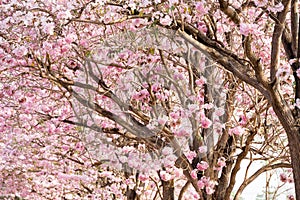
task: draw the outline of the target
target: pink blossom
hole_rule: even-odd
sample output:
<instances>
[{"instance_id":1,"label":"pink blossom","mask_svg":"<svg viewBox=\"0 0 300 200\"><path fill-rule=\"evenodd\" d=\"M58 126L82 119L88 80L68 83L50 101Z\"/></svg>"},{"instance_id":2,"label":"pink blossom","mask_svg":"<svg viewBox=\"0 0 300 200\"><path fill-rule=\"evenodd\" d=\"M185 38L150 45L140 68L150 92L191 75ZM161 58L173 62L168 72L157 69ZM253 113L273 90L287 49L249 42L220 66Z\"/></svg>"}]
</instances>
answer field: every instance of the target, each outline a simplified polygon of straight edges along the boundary
<instances>
[{"instance_id":1,"label":"pink blossom","mask_svg":"<svg viewBox=\"0 0 300 200\"><path fill-rule=\"evenodd\" d=\"M288 200L295 200L295 197L292 195L288 195Z\"/></svg>"},{"instance_id":2,"label":"pink blossom","mask_svg":"<svg viewBox=\"0 0 300 200\"><path fill-rule=\"evenodd\" d=\"M197 164L197 169L201 171L202 171L206 170L209 166L209 164L205 161L201 161L201 162Z\"/></svg>"},{"instance_id":3,"label":"pink blossom","mask_svg":"<svg viewBox=\"0 0 300 200\"><path fill-rule=\"evenodd\" d=\"M138 178L140 181L144 182L149 179L149 177L145 175L141 174L140 174Z\"/></svg>"},{"instance_id":4,"label":"pink blossom","mask_svg":"<svg viewBox=\"0 0 300 200\"><path fill-rule=\"evenodd\" d=\"M247 117L245 115L241 115L240 118L239 124L242 125L246 125L247 123Z\"/></svg>"},{"instance_id":5,"label":"pink blossom","mask_svg":"<svg viewBox=\"0 0 300 200\"><path fill-rule=\"evenodd\" d=\"M296 72L297 74L298 78L300 78L300 68L299 69L298 68Z\"/></svg>"},{"instance_id":6,"label":"pink blossom","mask_svg":"<svg viewBox=\"0 0 300 200\"><path fill-rule=\"evenodd\" d=\"M293 59L291 59L288 61L290 65L291 65L297 62L299 60L295 58Z\"/></svg>"},{"instance_id":7,"label":"pink blossom","mask_svg":"<svg viewBox=\"0 0 300 200\"><path fill-rule=\"evenodd\" d=\"M65 38L65 42L69 44L70 44L75 41L76 37L76 35L74 34L68 34Z\"/></svg>"},{"instance_id":8,"label":"pink blossom","mask_svg":"<svg viewBox=\"0 0 300 200\"><path fill-rule=\"evenodd\" d=\"M46 23L43 28L43 29L46 34L53 35L54 33L55 24L51 22L52 23Z\"/></svg>"},{"instance_id":9,"label":"pink blossom","mask_svg":"<svg viewBox=\"0 0 300 200\"><path fill-rule=\"evenodd\" d=\"M175 80L184 80L185 77L184 76L182 73L175 73L173 77L174 77Z\"/></svg>"},{"instance_id":10,"label":"pink blossom","mask_svg":"<svg viewBox=\"0 0 300 200\"><path fill-rule=\"evenodd\" d=\"M14 53L17 57L21 57L27 54L27 52L28 52L26 47L22 46L19 47L15 49L14 49L12 53Z\"/></svg>"},{"instance_id":11,"label":"pink blossom","mask_svg":"<svg viewBox=\"0 0 300 200\"><path fill-rule=\"evenodd\" d=\"M257 5L255 6L262 7L263 7L267 5L268 1L269 0L256 0L253 2Z\"/></svg>"},{"instance_id":12,"label":"pink blossom","mask_svg":"<svg viewBox=\"0 0 300 200\"><path fill-rule=\"evenodd\" d=\"M281 2L273 6L268 7L268 10L274 13L280 12L283 11L284 7L282 3Z\"/></svg>"},{"instance_id":13,"label":"pink blossom","mask_svg":"<svg viewBox=\"0 0 300 200\"><path fill-rule=\"evenodd\" d=\"M259 25L255 24L251 24L241 23L240 26L240 33L243 35L248 36L250 34L255 34L259 33L258 28L259 30Z\"/></svg>"},{"instance_id":14,"label":"pink blossom","mask_svg":"<svg viewBox=\"0 0 300 200\"><path fill-rule=\"evenodd\" d=\"M223 115L224 115L225 111L224 108L217 108L215 111L215 115L219 117Z\"/></svg>"},{"instance_id":15,"label":"pink blossom","mask_svg":"<svg viewBox=\"0 0 300 200\"><path fill-rule=\"evenodd\" d=\"M175 136L180 137L185 137L190 135L190 133L185 130L187 129L182 128L180 129L174 133Z\"/></svg>"},{"instance_id":16,"label":"pink blossom","mask_svg":"<svg viewBox=\"0 0 300 200\"><path fill-rule=\"evenodd\" d=\"M156 83L154 83L151 88L153 92L158 92L160 89L160 84Z\"/></svg>"},{"instance_id":17,"label":"pink blossom","mask_svg":"<svg viewBox=\"0 0 300 200\"><path fill-rule=\"evenodd\" d=\"M197 183L197 184L199 188L199 189L203 189L205 185L205 183L201 180L200 179Z\"/></svg>"},{"instance_id":18,"label":"pink blossom","mask_svg":"<svg viewBox=\"0 0 300 200\"><path fill-rule=\"evenodd\" d=\"M166 17L160 18L160 23L164 26L170 26L172 22L172 18L168 15L164 16Z\"/></svg>"},{"instance_id":19,"label":"pink blossom","mask_svg":"<svg viewBox=\"0 0 300 200\"><path fill-rule=\"evenodd\" d=\"M183 170L180 168L175 168L173 173L174 175L174 177L179 178L183 175Z\"/></svg>"},{"instance_id":20,"label":"pink blossom","mask_svg":"<svg viewBox=\"0 0 300 200\"><path fill-rule=\"evenodd\" d=\"M209 128L212 124L211 120L206 117L205 117L201 119L201 122L202 128Z\"/></svg>"},{"instance_id":21,"label":"pink blossom","mask_svg":"<svg viewBox=\"0 0 300 200\"><path fill-rule=\"evenodd\" d=\"M173 153L173 148L169 147L167 147L167 146L163 148L162 153L162 154L166 156L167 155L169 155Z\"/></svg>"},{"instance_id":22,"label":"pink blossom","mask_svg":"<svg viewBox=\"0 0 300 200\"><path fill-rule=\"evenodd\" d=\"M195 112L198 108L199 106L196 104L192 104L188 105L188 108L191 113Z\"/></svg>"},{"instance_id":23,"label":"pink blossom","mask_svg":"<svg viewBox=\"0 0 300 200\"><path fill-rule=\"evenodd\" d=\"M71 19L72 17L72 15L70 11L68 10L64 11L62 11L58 12L57 17L59 19Z\"/></svg>"},{"instance_id":24,"label":"pink blossom","mask_svg":"<svg viewBox=\"0 0 300 200\"><path fill-rule=\"evenodd\" d=\"M218 160L217 165L220 165L218 166L222 167L226 166L226 161L225 163L226 159L224 157L220 157Z\"/></svg>"},{"instance_id":25,"label":"pink blossom","mask_svg":"<svg viewBox=\"0 0 300 200\"><path fill-rule=\"evenodd\" d=\"M288 178L286 174L285 173L281 173L280 176L280 180L285 183L288 181Z\"/></svg>"},{"instance_id":26,"label":"pink blossom","mask_svg":"<svg viewBox=\"0 0 300 200\"><path fill-rule=\"evenodd\" d=\"M243 134L245 130L243 130L245 129L240 126L236 126L238 127L231 128L229 131L229 135L233 135L231 134L238 135L239 136Z\"/></svg>"},{"instance_id":27,"label":"pink blossom","mask_svg":"<svg viewBox=\"0 0 300 200\"><path fill-rule=\"evenodd\" d=\"M211 103L206 104L208 103L204 104L203 107L203 108L208 109L210 109L214 107L215 106Z\"/></svg>"},{"instance_id":28,"label":"pink blossom","mask_svg":"<svg viewBox=\"0 0 300 200\"><path fill-rule=\"evenodd\" d=\"M295 105L299 110L300 108L300 99L298 98L297 97L295 104Z\"/></svg>"},{"instance_id":29,"label":"pink blossom","mask_svg":"<svg viewBox=\"0 0 300 200\"><path fill-rule=\"evenodd\" d=\"M133 19L132 24L133 25L136 27L142 27L142 26L147 24L147 19L146 19L136 18L138 19Z\"/></svg>"},{"instance_id":30,"label":"pink blossom","mask_svg":"<svg viewBox=\"0 0 300 200\"><path fill-rule=\"evenodd\" d=\"M217 162L217 166L213 168L215 169L214 170L220 171L220 169L221 171L223 167L226 166L226 159L224 157L220 157Z\"/></svg>"},{"instance_id":31,"label":"pink blossom","mask_svg":"<svg viewBox=\"0 0 300 200\"><path fill-rule=\"evenodd\" d=\"M165 116L160 116L157 121L160 125L164 125L168 120L168 117L164 115Z\"/></svg>"},{"instance_id":32,"label":"pink blossom","mask_svg":"<svg viewBox=\"0 0 300 200\"><path fill-rule=\"evenodd\" d=\"M175 162L177 159L177 157L175 155L171 154L169 155L167 155L165 159L162 160L163 165L166 167L170 167L174 166Z\"/></svg>"},{"instance_id":33,"label":"pink blossom","mask_svg":"<svg viewBox=\"0 0 300 200\"><path fill-rule=\"evenodd\" d=\"M203 2L197 2L196 6L196 10L199 14L203 15L207 14L208 11L207 8L206 9Z\"/></svg>"},{"instance_id":34,"label":"pink blossom","mask_svg":"<svg viewBox=\"0 0 300 200\"><path fill-rule=\"evenodd\" d=\"M206 187L205 189L206 193L210 195L211 194L213 194L215 190L214 189L210 187Z\"/></svg>"},{"instance_id":35,"label":"pink blossom","mask_svg":"<svg viewBox=\"0 0 300 200\"><path fill-rule=\"evenodd\" d=\"M169 0L169 2L171 5L176 4L180 3L179 2L178 0Z\"/></svg>"},{"instance_id":36,"label":"pink blossom","mask_svg":"<svg viewBox=\"0 0 300 200\"><path fill-rule=\"evenodd\" d=\"M193 169L195 170L192 170L190 174L193 179L196 179L197 177L197 169Z\"/></svg>"},{"instance_id":37,"label":"pink blossom","mask_svg":"<svg viewBox=\"0 0 300 200\"><path fill-rule=\"evenodd\" d=\"M203 176L202 176L200 180L206 185L209 183L210 179L209 177Z\"/></svg>"},{"instance_id":38,"label":"pink blossom","mask_svg":"<svg viewBox=\"0 0 300 200\"><path fill-rule=\"evenodd\" d=\"M198 78L195 82L197 86L201 86L206 83L206 78L205 78L201 76L199 80Z\"/></svg>"},{"instance_id":39,"label":"pink blossom","mask_svg":"<svg viewBox=\"0 0 300 200\"><path fill-rule=\"evenodd\" d=\"M162 180L167 181L171 180L172 177L171 174L170 174L165 171L160 171L160 176Z\"/></svg>"},{"instance_id":40,"label":"pink blossom","mask_svg":"<svg viewBox=\"0 0 300 200\"><path fill-rule=\"evenodd\" d=\"M198 150L199 150L199 153L206 153L207 151L207 146L200 146Z\"/></svg>"},{"instance_id":41,"label":"pink blossom","mask_svg":"<svg viewBox=\"0 0 300 200\"><path fill-rule=\"evenodd\" d=\"M186 155L187 159L191 162L197 155L195 151L189 151Z\"/></svg>"}]
</instances>

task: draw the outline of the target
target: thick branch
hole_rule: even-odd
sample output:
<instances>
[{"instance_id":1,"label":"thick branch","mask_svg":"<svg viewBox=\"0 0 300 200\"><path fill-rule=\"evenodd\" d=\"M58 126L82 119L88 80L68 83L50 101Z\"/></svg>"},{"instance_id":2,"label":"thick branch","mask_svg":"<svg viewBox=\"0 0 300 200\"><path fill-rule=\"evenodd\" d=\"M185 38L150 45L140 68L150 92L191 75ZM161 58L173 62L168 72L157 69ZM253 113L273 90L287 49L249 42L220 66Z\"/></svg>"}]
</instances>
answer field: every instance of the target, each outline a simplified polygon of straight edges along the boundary
<instances>
[{"instance_id":1,"label":"thick branch","mask_svg":"<svg viewBox=\"0 0 300 200\"><path fill-rule=\"evenodd\" d=\"M220 0L219 0L220 6L220 8L235 24L239 25L240 23L240 19L238 13L233 7L229 6L229 5L228 1Z\"/></svg>"},{"instance_id":2,"label":"thick branch","mask_svg":"<svg viewBox=\"0 0 300 200\"><path fill-rule=\"evenodd\" d=\"M252 142L256 133L254 132L250 132L250 134L247 138L245 146L241 149L243 150L238 156L234 167L232 171L229 185L226 191L225 198L226 200L230 198L230 195L232 191L236 181L236 176L238 171L240 170L240 166L242 161L247 155L250 149L250 145Z\"/></svg>"},{"instance_id":3,"label":"thick branch","mask_svg":"<svg viewBox=\"0 0 300 200\"><path fill-rule=\"evenodd\" d=\"M251 77L248 74L249 69L246 62L241 59L236 58L231 56L233 54L232 52L230 56L226 51L221 49L216 46L214 46L210 47L197 41L185 32L179 30L178 32L181 37L182 37L191 43L194 47L198 49L208 56L212 58L213 60L217 62L227 70L231 72L237 77L257 89L268 99L270 99L270 98L268 91L257 81L258 80Z\"/></svg>"},{"instance_id":4,"label":"thick branch","mask_svg":"<svg viewBox=\"0 0 300 200\"><path fill-rule=\"evenodd\" d=\"M276 21L273 33L272 40L271 58L271 62L270 79L271 83L275 83L276 81L276 74L279 66L280 50L280 44L281 38L285 25L286 16L290 8L290 5L291 1L285 1L283 2L284 6L284 10L278 14L277 21Z\"/></svg>"},{"instance_id":5,"label":"thick branch","mask_svg":"<svg viewBox=\"0 0 300 200\"><path fill-rule=\"evenodd\" d=\"M234 198L234 200L240 199L239 198L246 186L250 184L253 181L260 175L265 172L275 169L280 168L291 168L291 164L287 163L276 163L278 164L268 165L264 166L255 172L252 176L245 180L239 188Z\"/></svg>"},{"instance_id":6,"label":"thick branch","mask_svg":"<svg viewBox=\"0 0 300 200\"><path fill-rule=\"evenodd\" d=\"M295 56L297 54L298 44L298 35L299 29L298 31L299 18L299 14L298 5L299 1L297 0L292 0L291 7L291 25L292 43L292 49Z\"/></svg>"}]
</instances>

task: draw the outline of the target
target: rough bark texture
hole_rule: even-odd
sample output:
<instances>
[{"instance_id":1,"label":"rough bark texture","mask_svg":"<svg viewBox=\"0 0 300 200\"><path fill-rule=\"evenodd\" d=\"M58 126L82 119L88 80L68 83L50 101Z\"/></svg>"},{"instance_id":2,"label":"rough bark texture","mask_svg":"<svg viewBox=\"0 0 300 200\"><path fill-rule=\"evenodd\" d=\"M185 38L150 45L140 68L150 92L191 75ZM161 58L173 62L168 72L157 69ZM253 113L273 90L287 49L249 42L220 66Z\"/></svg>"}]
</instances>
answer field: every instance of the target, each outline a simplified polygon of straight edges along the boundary
<instances>
[{"instance_id":1,"label":"rough bark texture","mask_svg":"<svg viewBox=\"0 0 300 200\"><path fill-rule=\"evenodd\" d=\"M163 193L163 200L174 200L174 181L172 180L168 181L162 181Z\"/></svg>"},{"instance_id":2,"label":"rough bark texture","mask_svg":"<svg viewBox=\"0 0 300 200\"><path fill-rule=\"evenodd\" d=\"M259 58L255 56L251 49L251 37L246 37L244 41L244 48L246 55L250 61L251 64L229 52L226 48L222 47L202 34L191 26L185 25L185 31L179 31L179 34L185 39L212 59L221 65L227 70L233 73L233 75L237 77L241 80L252 86L262 93L272 106L288 137L292 166L294 175L296 195L296 199L300 200L300 134L299 121L300 117L298 108L291 110L289 106L280 93L279 89L277 84L274 84L275 79L274 74L277 70L277 66L276 61L272 62L272 72L271 76L274 80L269 81L262 71L263 70ZM280 48L279 41L282 37L283 46L288 58L292 59L300 56L294 55L292 45L296 46L294 43L299 41L292 41L288 30L283 30L282 24L279 24L274 31L275 38L272 52L274 59L278 59L278 48ZM299 64L297 63L292 66L294 74L296 86L295 89L295 99L299 98L300 89L299 84L299 79L295 72L299 68ZM284 1L285 9L283 15L286 15L290 5L290 1ZM231 13L233 12L228 12L224 12L232 17L237 17ZM279 21L284 22L285 17L281 15ZM255 77L248 73L252 71L254 71ZM229 198L227 194L225 199ZM227 9L226 6L222 9Z\"/></svg>"}]
</instances>

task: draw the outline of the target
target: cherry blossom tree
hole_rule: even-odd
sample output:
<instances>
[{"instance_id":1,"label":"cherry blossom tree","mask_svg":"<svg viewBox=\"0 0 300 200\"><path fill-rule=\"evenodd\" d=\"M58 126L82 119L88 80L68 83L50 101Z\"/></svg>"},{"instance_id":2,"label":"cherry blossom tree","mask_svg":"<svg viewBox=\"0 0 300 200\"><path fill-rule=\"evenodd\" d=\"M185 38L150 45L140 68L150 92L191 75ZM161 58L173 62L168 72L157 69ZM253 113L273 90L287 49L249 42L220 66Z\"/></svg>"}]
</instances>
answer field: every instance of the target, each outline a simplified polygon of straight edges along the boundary
<instances>
[{"instance_id":1,"label":"cherry blossom tree","mask_svg":"<svg viewBox=\"0 0 300 200\"><path fill-rule=\"evenodd\" d=\"M0 91L1 169L1 198L15 197L29 199L239 199L244 189L259 176L268 171L275 173L280 168L285 171L278 176L283 185L294 183L296 199L300 199L300 148L299 127L300 109L299 26L298 1L251 1L247 0L227 1L181 1L177 0L131 1L90 1L80 0L71 2L64 0L41 1L37 0L1 0L0 57ZM241 184L237 184L237 176L243 162L247 162L247 168ZM255 173L249 175L249 169L258 162L263 163ZM288 193L289 199L293 199L293 193Z\"/></svg>"}]
</instances>

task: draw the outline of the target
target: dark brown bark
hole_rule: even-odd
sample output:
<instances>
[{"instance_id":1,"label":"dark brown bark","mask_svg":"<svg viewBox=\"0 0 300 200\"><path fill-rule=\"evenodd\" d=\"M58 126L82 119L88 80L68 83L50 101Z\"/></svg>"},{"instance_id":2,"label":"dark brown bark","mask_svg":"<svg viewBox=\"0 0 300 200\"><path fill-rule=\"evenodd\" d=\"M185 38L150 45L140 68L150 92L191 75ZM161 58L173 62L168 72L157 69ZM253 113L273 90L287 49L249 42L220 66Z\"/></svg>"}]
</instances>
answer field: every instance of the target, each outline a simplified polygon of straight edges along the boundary
<instances>
[{"instance_id":1,"label":"dark brown bark","mask_svg":"<svg viewBox=\"0 0 300 200\"><path fill-rule=\"evenodd\" d=\"M128 200L135 200L137 195L135 191L136 190L129 189L129 187L127 187L126 195L127 199Z\"/></svg>"},{"instance_id":2,"label":"dark brown bark","mask_svg":"<svg viewBox=\"0 0 300 200\"><path fill-rule=\"evenodd\" d=\"M171 181L162 181L163 193L163 200L174 200L174 180L169 180Z\"/></svg>"}]
</instances>

